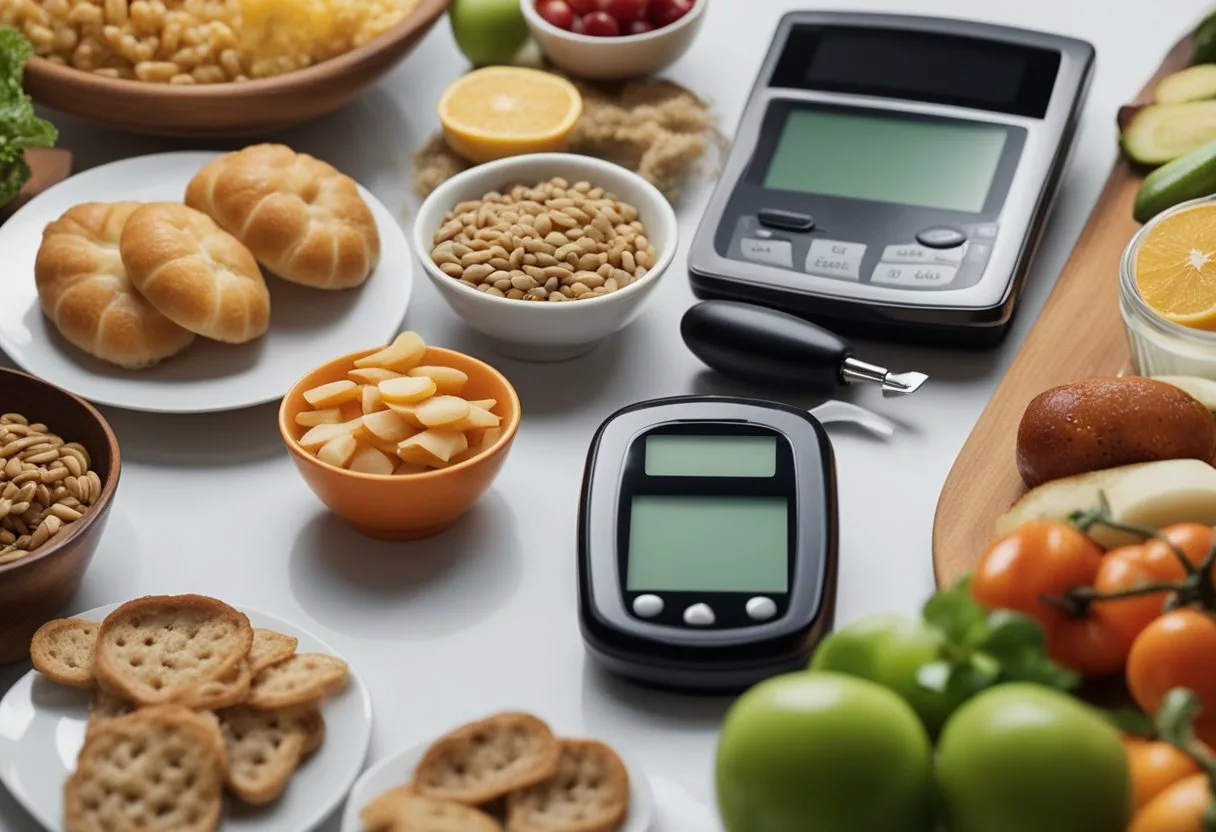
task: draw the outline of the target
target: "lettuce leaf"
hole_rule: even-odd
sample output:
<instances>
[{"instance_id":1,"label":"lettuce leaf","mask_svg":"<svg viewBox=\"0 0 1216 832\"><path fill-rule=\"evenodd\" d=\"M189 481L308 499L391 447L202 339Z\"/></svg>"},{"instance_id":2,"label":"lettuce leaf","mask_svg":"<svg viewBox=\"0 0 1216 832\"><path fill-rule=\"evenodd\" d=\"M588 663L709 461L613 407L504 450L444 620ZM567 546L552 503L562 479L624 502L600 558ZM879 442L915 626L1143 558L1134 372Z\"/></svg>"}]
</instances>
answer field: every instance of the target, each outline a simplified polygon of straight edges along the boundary
<instances>
[{"instance_id":1,"label":"lettuce leaf","mask_svg":"<svg viewBox=\"0 0 1216 832\"><path fill-rule=\"evenodd\" d=\"M25 62L35 54L30 44L21 33L9 27L0 27L0 206L14 199L31 174L24 158L26 148L52 147L58 139L58 132L51 123L35 116L32 99L23 91L22 78Z\"/></svg>"}]
</instances>

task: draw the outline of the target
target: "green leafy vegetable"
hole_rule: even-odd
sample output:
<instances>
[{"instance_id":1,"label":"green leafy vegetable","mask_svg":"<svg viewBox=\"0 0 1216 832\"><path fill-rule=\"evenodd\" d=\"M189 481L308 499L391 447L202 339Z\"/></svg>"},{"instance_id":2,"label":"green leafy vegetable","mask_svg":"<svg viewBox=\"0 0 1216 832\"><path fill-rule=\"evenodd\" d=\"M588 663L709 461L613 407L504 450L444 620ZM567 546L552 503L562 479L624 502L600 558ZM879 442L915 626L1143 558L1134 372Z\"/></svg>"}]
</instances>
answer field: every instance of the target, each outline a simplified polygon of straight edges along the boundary
<instances>
[{"instance_id":1,"label":"green leafy vegetable","mask_svg":"<svg viewBox=\"0 0 1216 832\"><path fill-rule=\"evenodd\" d=\"M0 27L0 206L14 199L31 174L23 154L27 148L52 147L59 136L53 125L35 115L33 103L23 90L22 79L25 62L35 54L30 44L21 33L9 27Z\"/></svg>"}]
</instances>

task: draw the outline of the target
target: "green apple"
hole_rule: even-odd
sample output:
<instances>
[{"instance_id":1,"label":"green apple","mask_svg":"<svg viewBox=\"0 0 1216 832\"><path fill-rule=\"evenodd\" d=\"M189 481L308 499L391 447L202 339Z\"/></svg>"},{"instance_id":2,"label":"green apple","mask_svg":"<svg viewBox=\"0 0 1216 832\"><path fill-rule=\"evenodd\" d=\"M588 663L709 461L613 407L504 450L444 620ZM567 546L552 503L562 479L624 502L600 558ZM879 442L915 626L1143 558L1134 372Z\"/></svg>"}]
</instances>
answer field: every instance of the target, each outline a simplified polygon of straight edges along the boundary
<instances>
[{"instance_id":1,"label":"green apple","mask_svg":"<svg viewBox=\"0 0 1216 832\"><path fill-rule=\"evenodd\" d=\"M924 832L932 826L932 749L924 727L911 707L892 691L871 681L832 672L796 672L772 678L752 688L733 704L724 721L715 758L718 807L726 832Z\"/></svg>"},{"instance_id":2,"label":"green apple","mask_svg":"<svg viewBox=\"0 0 1216 832\"><path fill-rule=\"evenodd\" d=\"M511 62L529 40L529 31L518 0L453 0L449 9L449 18L453 34L459 49L475 67Z\"/></svg>"},{"instance_id":3,"label":"green apple","mask_svg":"<svg viewBox=\"0 0 1216 832\"><path fill-rule=\"evenodd\" d=\"M810 665L811 670L830 670L870 680L886 686L904 698L919 715L931 737L935 737L951 713L965 696L950 692L937 692L922 686L916 679L922 666L942 658L945 636L919 619L890 613L881 613L856 621L830 635L817 648Z\"/></svg>"},{"instance_id":4,"label":"green apple","mask_svg":"<svg viewBox=\"0 0 1216 832\"><path fill-rule=\"evenodd\" d=\"M1132 794L1126 753L1117 730L1092 707L1054 689L1027 683L1008 683L985 690L963 704L945 725L938 747L937 784L948 830L959 832L1124 832L1132 816Z\"/></svg>"}]
</instances>

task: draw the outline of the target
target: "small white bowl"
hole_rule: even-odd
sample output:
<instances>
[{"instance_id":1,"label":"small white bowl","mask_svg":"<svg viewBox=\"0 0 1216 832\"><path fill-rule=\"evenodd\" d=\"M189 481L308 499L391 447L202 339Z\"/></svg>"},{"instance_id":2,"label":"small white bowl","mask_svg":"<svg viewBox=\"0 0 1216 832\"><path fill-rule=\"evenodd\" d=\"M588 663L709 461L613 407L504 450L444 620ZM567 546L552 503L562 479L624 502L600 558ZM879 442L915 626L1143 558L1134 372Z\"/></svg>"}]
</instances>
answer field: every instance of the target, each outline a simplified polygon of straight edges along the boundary
<instances>
[{"instance_id":1,"label":"small white bowl","mask_svg":"<svg viewBox=\"0 0 1216 832\"><path fill-rule=\"evenodd\" d=\"M672 262L678 243L678 225L674 210L661 192L640 176L614 163L575 154L548 153L520 155L479 165L453 177L430 194L420 208L413 229L414 247L426 274L451 308L471 327L489 338L500 352L512 358L537 362L566 360L583 354L634 320ZM566 302L528 301L498 297L476 290L443 273L430 259L435 232L443 225L446 214L456 205L517 184L533 185L560 176L572 183L584 180L615 194L620 200L634 206L657 253L656 265L640 279L620 290L590 299Z\"/></svg>"},{"instance_id":2,"label":"small white bowl","mask_svg":"<svg viewBox=\"0 0 1216 832\"><path fill-rule=\"evenodd\" d=\"M520 0L521 10L534 38L557 66L573 75L590 80L620 80L658 73L677 61L690 46L701 25L708 0L696 0L691 10L673 24L644 34L613 37L596 37L579 34L556 27L544 20L536 10L536 0Z\"/></svg>"}]
</instances>

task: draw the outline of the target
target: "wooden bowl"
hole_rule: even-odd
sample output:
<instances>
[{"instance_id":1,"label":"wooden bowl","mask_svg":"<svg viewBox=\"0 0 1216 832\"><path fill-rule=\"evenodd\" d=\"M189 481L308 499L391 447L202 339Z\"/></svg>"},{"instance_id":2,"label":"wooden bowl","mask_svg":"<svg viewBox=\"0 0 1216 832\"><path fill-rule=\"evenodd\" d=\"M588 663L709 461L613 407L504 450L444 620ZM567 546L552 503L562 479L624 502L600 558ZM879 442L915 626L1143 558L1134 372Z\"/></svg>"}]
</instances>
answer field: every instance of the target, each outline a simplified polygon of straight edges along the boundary
<instances>
[{"instance_id":1,"label":"wooden bowl","mask_svg":"<svg viewBox=\"0 0 1216 832\"><path fill-rule=\"evenodd\" d=\"M26 558L0 566L0 664L28 659L30 639L37 628L58 615L77 590L104 530L119 479L121 462L117 438L103 416L87 402L59 388L26 374L0 368L0 412L18 412L33 420L41 421L67 441L81 443L89 453L93 468L102 480L103 488L99 501L77 522Z\"/></svg>"},{"instance_id":2,"label":"wooden bowl","mask_svg":"<svg viewBox=\"0 0 1216 832\"><path fill-rule=\"evenodd\" d=\"M130 132L163 136L214 137L246 136L298 124L333 111L351 101L403 60L445 12L451 0L424 0L395 28L353 51L302 70L275 77L247 82L184 86L108 78L36 58L26 63L25 89L39 104L71 115Z\"/></svg>"},{"instance_id":3,"label":"wooden bowl","mask_svg":"<svg viewBox=\"0 0 1216 832\"><path fill-rule=\"evenodd\" d=\"M282 400L278 424L284 442L300 474L317 497L358 532L381 540L410 540L433 536L454 524L477 502L498 475L513 443L520 422L521 408L516 390L500 372L480 360L455 351L429 346L423 358L423 364L453 367L469 375L462 397L470 399L496 399L495 413L501 415L501 436L491 447L461 463L424 473L393 476L363 474L325 464L298 443L306 429L295 424L295 416L308 407L302 393L319 385L346 378L355 360L375 352L380 348L362 350L325 363L300 379Z\"/></svg>"}]
</instances>

